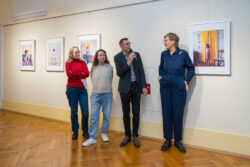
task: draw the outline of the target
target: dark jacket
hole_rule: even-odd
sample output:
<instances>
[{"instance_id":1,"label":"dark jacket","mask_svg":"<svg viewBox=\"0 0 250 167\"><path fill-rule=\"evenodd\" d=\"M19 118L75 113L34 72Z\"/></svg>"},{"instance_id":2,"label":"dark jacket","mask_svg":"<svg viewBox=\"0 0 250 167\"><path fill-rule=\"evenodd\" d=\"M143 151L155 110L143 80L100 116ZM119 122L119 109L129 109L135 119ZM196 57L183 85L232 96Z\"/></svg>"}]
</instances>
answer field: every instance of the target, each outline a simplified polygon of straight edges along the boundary
<instances>
[{"instance_id":1,"label":"dark jacket","mask_svg":"<svg viewBox=\"0 0 250 167\"><path fill-rule=\"evenodd\" d=\"M127 63L127 61L123 53L121 52L116 55L115 54L114 60L116 67L117 74L120 78L118 87L118 91L121 93L125 93L125 94L129 92L131 84L131 76L130 67ZM130 65L133 65L133 68L136 76L136 80L141 90L144 88L146 88L146 81L145 76L144 69L140 55L138 52L134 52L136 56L137 57L133 59L133 63Z\"/></svg>"},{"instance_id":2,"label":"dark jacket","mask_svg":"<svg viewBox=\"0 0 250 167\"><path fill-rule=\"evenodd\" d=\"M173 54L172 57L169 50L166 50L162 52L161 56L161 60L159 68L159 77L160 75L163 79L168 76L178 76L183 77L183 79L189 83L195 73L195 69L193 64L189 56L188 52L179 48L176 48L176 50ZM186 68L187 70L186 76L185 74Z\"/></svg>"}]
</instances>

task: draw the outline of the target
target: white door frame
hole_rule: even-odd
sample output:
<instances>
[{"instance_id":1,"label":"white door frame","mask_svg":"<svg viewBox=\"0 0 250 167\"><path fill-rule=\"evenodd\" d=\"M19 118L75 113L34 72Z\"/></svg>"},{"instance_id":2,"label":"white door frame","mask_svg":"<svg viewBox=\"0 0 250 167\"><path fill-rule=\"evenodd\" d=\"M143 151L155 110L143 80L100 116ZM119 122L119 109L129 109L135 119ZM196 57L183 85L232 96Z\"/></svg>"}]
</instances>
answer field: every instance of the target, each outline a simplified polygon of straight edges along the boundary
<instances>
[{"instance_id":1,"label":"white door frame","mask_svg":"<svg viewBox=\"0 0 250 167\"><path fill-rule=\"evenodd\" d=\"M3 28L3 24L0 23L0 110L2 107L3 91L3 78L4 73L3 71L4 69L3 64L4 66L3 60L4 62L4 49L3 51L4 47L3 48L4 44L4 39L3 41L4 37Z\"/></svg>"}]
</instances>

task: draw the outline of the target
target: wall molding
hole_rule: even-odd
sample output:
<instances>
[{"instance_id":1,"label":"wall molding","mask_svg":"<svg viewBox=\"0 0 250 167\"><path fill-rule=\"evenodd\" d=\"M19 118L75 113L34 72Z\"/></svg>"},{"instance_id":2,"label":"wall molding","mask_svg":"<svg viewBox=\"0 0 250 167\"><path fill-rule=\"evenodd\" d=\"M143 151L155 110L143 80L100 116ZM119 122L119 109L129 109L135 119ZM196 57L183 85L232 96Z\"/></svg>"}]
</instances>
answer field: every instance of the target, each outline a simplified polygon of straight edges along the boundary
<instances>
[{"instance_id":1,"label":"wall molding","mask_svg":"<svg viewBox=\"0 0 250 167\"><path fill-rule=\"evenodd\" d=\"M48 12L49 11L37 11L33 12L29 12L17 15L13 17L13 20L17 21L21 20L34 18L39 17L46 16Z\"/></svg>"},{"instance_id":2,"label":"wall molding","mask_svg":"<svg viewBox=\"0 0 250 167\"><path fill-rule=\"evenodd\" d=\"M28 19L34 19L38 17L46 16L48 12L47 1L48 0L11 0L11 4L14 16L11 18L15 21L18 21Z\"/></svg>"},{"instance_id":3,"label":"wall molding","mask_svg":"<svg viewBox=\"0 0 250 167\"><path fill-rule=\"evenodd\" d=\"M249 158L250 154L250 136L233 133L212 130L190 127L184 127L183 142L191 147L201 148L203 149L230 154L247 157ZM70 113L69 109L61 108L57 107L34 104L24 102L20 102L9 100L2 100L3 109L31 115L52 119L63 121L70 122ZM162 123L158 122L154 122L141 120L139 134L146 137L153 138L159 140L163 140L163 136L162 131L163 133ZM124 130L122 117L111 116L110 126L110 130L118 131L123 132ZM101 126L101 122L99 125Z\"/></svg>"},{"instance_id":4,"label":"wall molding","mask_svg":"<svg viewBox=\"0 0 250 167\"><path fill-rule=\"evenodd\" d=\"M25 21L20 21L20 19L27 19L25 18L15 18L19 16L17 16L12 19L16 19L17 22L3 25L6 26L10 26L18 24L33 22L45 20L54 19L68 16L72 16L82 14L88 13L101 11L105 10L109 10L113 9L126 7L138 5L149 3L160 1L163 1L161 0L146 0L146 1L134 3L122 5L120 5L108 7L96 9L84 11L70 13L61 15L48 17L44 18L33 19ZM43 16L47 15L48 11L44 11L46 12L41 15L42 16Z\"/></svg>"}]
</instances>

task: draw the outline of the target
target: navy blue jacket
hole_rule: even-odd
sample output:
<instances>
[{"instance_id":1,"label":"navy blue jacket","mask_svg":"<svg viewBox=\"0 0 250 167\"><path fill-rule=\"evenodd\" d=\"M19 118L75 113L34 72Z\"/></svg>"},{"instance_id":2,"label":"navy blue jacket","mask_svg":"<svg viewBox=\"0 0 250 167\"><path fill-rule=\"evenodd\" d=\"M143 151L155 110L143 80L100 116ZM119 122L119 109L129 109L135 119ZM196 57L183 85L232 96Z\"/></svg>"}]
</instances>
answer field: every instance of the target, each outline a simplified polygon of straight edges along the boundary
<instances>
[{"instance_id":1,"label":"navy blue jacket","mask_svg":"<svg viewBox=\"0 0 250 167\"><path fill-rule=\"evenodd\" d=\"M195 69L193 64L189 56L188 52L179 48L176 48L176 50L173 54L172 57L169 50L166 50L161 53L161 60L159 68L159 76L163 77L161 78L172 76L179 76L184 77L184 80L188 83L190 82L195 72ZM186 75L185 77L185 72L186 68L188 70Z\"/></svg>"}]
</instances>

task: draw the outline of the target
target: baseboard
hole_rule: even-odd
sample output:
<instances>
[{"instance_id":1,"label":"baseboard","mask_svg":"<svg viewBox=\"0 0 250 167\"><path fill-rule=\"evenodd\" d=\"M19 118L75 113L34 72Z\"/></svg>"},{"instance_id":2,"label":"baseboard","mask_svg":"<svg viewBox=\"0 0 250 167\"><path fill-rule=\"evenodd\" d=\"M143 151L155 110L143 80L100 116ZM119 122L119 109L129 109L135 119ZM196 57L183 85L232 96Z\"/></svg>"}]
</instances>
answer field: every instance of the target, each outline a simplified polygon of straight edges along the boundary
<instances>
[{"instance_id":1,"label":"baseboard","mask_svg":"<svg viewBox=\"0 0 250 167\"><path fill-rule=\"evenodd\" d=\"M250 156L250 136L233 133L230 133L218 131L189 127L184 127L183 143L188 145L200 148L204 148L210 150L215 150L218 152L223 151L221 152L231 153L239 155ZM6 100L2 100L2 108L5 110L9 110L13 111L41 117L70 122L70 113L69 109L60 108L56 107L40 105L14 101ZM163 139L163 132L162 123L158 122L153 122L141 120L139 134L146 137L154 138L159 139ZM123 122L122 118L115 116L111 116L110 127L111 130L120 131L120 132L124 131Z\"/></svg>"},{"instance_id":2,"label":"baseboard","mask_svg":"<svg viewBox=\"0 0 250 167\"><path fill-rule=\"evenodd\" d=\"M65 121L69 122L70 120L70 111L64 108L60 108L51 106L47 106L35 104L28 103L22 102L13 101L7 100L2 100L2 107L3 111L4 109L22 113L32 115L48 118L53 119Z\"/></svg>"}]
</instances>

